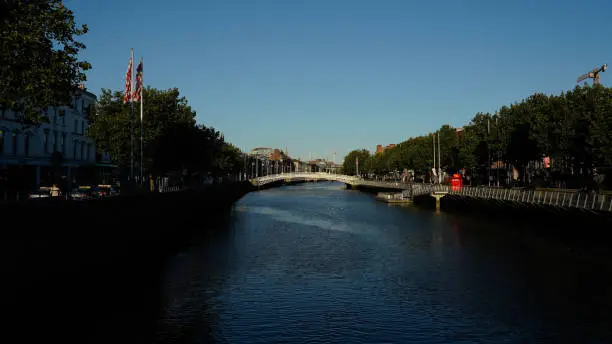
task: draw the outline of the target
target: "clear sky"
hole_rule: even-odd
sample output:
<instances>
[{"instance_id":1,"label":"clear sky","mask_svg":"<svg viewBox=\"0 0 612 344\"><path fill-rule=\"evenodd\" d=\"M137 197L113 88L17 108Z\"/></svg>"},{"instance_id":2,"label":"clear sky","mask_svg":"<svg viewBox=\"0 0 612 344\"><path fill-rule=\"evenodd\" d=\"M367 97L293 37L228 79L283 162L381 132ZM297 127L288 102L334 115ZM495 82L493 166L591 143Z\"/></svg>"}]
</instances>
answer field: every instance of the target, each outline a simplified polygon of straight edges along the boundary
<instances>
[{"instance_id":1,"label":"clear sky","mask_svg":"<svg viewBox=\"0 0 612 344\"><path fill-rule=\"evenodd\" d=\"M198 121L222 131L227 139L245 151L257 146L288 147L290 155L307 158L311 152L316 157L332 156L335 151L338 163L351 149L364 148L374 151L376 144L398 143L410 137L431 132L443 124L465 125L477 111L492 112L503 105L518 101L535 92L556 93L573 88L578 76L603 63L612 64L612 1L533 0L489 1L329 0L139 0L69 1L65 5L74 10L79 22L88 24L90 31L83 39L88 49L81 55L94 66L88 74L87 88L98 95L100 88L122 89L130 48L135 48L136 58L144 56L144 83L158 88L178 87L196 111ZM603 84L612 84L612 69L601 76Z\"/></svg>"}]
</instances>

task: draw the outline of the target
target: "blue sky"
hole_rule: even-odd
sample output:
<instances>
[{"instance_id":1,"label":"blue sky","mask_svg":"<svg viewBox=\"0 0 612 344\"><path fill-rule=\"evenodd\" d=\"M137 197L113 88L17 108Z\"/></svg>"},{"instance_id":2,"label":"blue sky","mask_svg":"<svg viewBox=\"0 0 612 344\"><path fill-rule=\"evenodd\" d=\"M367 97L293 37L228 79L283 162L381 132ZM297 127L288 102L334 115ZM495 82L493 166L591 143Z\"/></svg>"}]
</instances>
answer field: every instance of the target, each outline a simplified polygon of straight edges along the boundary
<instances>
[{"instance_id":1,"label":"blue sky","mask_svg":"<svg viewBox=\"0 0 612 344\"><path fill-rule=\"evenodd\" d=\"M592 1L458 1L358 0L263 0L87 1L67 0L66 5L74 11L78 21L89 26L90 31L83 39L88 48L81 55L94 66L88 74L87 89L97 94L101 88L121 89L131 47L137 58L144 56L144 83L157 88L179 87L197 113L198 121L223 131L226 138L245 151L257 146L288 147L290 155L307 158L311 152L316 157L332 156L335 151L338 163L351 149L364 148L374 151L376 144L398 143L410 137L431 132L443 124L464 125L479 111L490 112L526 97L535 92L556 93L573 88L578 75L604 63L612 64L612 19L612 2L608 0ZM602 84L612 84L612 71L602 74Z\"/></svg>"}]
</instances>

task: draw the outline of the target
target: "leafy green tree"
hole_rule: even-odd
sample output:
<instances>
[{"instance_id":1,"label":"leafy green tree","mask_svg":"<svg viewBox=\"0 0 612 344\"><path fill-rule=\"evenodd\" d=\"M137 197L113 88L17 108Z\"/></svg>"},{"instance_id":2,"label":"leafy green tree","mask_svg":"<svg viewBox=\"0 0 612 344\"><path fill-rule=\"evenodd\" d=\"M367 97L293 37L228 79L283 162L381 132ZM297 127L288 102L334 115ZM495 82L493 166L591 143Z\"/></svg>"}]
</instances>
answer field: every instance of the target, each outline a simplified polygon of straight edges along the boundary
<instances>
[{"instance_id":1,"label":"leafy green tree","mask_svg":"<svg viewBox=\"0 0 612 344\"><path fill-rule=\"evenodd\" d=\"M362 174L367 171L361 170L366 163L370 157L370 153L364 149L360 150L356 150L352 151L344 158L343 165L343 170L345 174L350 175L356 175L356 165L357 159L359 162L359 174Z\"/></svg>"},{"instance_id":2,"label":"leafy green tree","mask_svg":"<svg viewBox=\"0 0 612 344\"><path fill-rule=\"evenodd\" d=\"M522 180L527 181L526 174L534 172L553 181L575 181L574 187L586 186L593 181L595 168L606 173L612 169L612 89L600 85L590 86L586 85L554 96L537 93L521 101L501 108L495 114L477 113L468 125L457 136L452 126L444 125L437 131L440 135L441 168L449 172L465 169L468 175L481 178L487 176L492 162L500 160L506 163L506 171L510 172L509 165L517 170ZM433 166L433 135L429 134L408 139L395 147L376 154L367 160L368 171L381 175L397 169L413 169L418 177L428 174ZM354 154L345 160L345 170L354 171ZM541 161L544 156L551 157L551 166L544 171Z\"/></svg>"},{"instance_id":3,"label":"leafy green tree","mask_svg":"<svg viewBox=\"0 0 612 344\"><path fill-rule=\"evenodd\" d=\"M153 169L153 158L161 147L159 147L159 138L171 132L177 132L186 128L191 128L195 126L195 113L188 104L186 98L181 97L177 89L161 90L148 87L143 90L143 94L146 104L143 113L144 158L145 168ZM98 99L97 115L91 117L88 135L94 139L98 148L110 155L115 163L125 166L130 164L130 104L123 104L123 91L113 91L103 88ZM135 137L135 154L139 154L140 140L139 130L140 126L140 115L134 115ZM190 135L184 139L193 139Z\"/></svg>"},{"instance_id":4,"label":"leafy green tree","mask_svg":"<svg viewBox=\"0 0 612 344\"><path fill-rule=\"evenodd\" d=\"M61 0L43 0L39 1L0 1L0 111L3 113L8 110L14 111L20 118L24 124L38 125L45 120L43 112L46 107L71 104L72 93L79 84L86 80L85 71L91 68L90 63L78 60L78 53L86 46L76 39L87 33L87 25L77 26L72 10L65 7Z\"/></svg>"}]
</instances>

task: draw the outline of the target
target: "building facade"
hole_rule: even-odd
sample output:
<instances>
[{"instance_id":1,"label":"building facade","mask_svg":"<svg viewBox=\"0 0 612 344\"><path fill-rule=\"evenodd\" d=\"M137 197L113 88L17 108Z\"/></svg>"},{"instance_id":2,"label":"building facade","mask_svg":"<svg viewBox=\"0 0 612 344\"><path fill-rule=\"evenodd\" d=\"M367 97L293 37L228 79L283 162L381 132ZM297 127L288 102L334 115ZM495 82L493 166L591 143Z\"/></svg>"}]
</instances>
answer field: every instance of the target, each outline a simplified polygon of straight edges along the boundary
<instances>
[{"instance_id":1,"label":"building facade","mask_svg":"<svg viewBox=\"0 0 612 344\"><path fill-rule=\"evenodd\" d=\"M97 98L94 94L87 91L83 86L74 93L71 106L49 107L43 111L49 123L44 123L39 126L24 126L17 115L10 111L4 111L0 116L0 169L8 180L22 179L23 186L30 188L42 185L50 184L57 174L68 177L75 178L77 169L84 166L94 166L96 162L95 142L86 135L89 124L88 117L94 112Z\"/></svg>"},{"instance_id":2,"label":"building facade","mask_svg":"<svg viewBox=\"0 0 612 344\"><path fill-rule=\"evenodd\" d=\"M380 145L380 144L376 146L376 149L375 154L383 153L385 150L394 148L395 146L396 148L396 144L390 144L386 146Z\"/></svg>"},{"instance_id":3,"label":"building facade","mask_svg":"<svg viewBox=\"0 0 612 344\"><path fill-rule=\"evenodd\" d=\"M261 159L269 159L272 154L276 151L272 148L262 147L256 147L258 148L253 148L251 152L250 151L249 156Z\"/></svg>"}]
</instances>

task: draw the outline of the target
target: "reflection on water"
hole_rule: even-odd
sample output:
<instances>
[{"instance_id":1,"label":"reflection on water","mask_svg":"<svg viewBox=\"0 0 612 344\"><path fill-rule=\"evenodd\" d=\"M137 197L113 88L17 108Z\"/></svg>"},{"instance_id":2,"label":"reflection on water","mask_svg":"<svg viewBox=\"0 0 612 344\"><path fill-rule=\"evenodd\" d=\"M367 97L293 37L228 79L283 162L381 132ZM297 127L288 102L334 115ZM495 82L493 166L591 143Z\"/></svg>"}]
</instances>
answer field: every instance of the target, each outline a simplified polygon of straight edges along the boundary
<instances>
[{"instance_id":1,"label":"reflection on water","mask_svg":"<svg viewBox=\"0 0 612 344\"><path fill-rule=\"evenodd\" d=\"M485 223L476 219L403 207L391 207L374 201L370 195L343 189L341 184L318 183L286 187L249 194L237 204L227 229L211 237L198 240L166 264L162 282L162 310L157 323L157 337L160 342L184 342L279 343L305 342L488 343L546 342L555 343L596 343L611 339L612 305L610 273L594 263L579 262L555 248L507 231L499 224Z\"/></svg>"}]
</instances>

